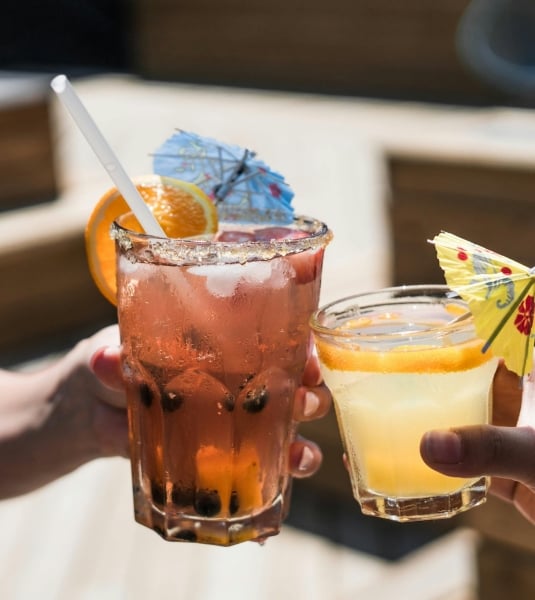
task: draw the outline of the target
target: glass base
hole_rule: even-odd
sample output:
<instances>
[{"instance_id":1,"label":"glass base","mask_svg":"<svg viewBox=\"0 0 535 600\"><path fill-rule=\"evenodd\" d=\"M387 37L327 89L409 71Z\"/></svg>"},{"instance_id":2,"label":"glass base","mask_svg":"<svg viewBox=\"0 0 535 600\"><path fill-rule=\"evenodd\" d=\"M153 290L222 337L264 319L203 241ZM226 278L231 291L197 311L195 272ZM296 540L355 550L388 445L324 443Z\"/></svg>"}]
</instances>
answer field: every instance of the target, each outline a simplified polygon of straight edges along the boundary
<instances>
[{"instance_id":1,"label":"glass base","mask_svg":"<svg viewBox=\"0 0 535 600\"><path fill-rule=\"evenodd\" d=\"M457 491L449 494L425 497L402 497L398 498L381 495L369 490L359 487L357 499L360 505L363 514L401 522L432 520L448 518L477 506L485 502L488 488L488 479L484 477Z\"/></svg>"},{"instance_id":2,"label":"glass base","mask_svg":"<svg viewBox=\"0 0 535 600\"><path fill-rule=\"evenodd\" d=\"M203 518L173 511L166 513L160 508L149 502L136 499L135 520L139 523L153 530L166 540L171 541L202 543L223 546L229 546L247 541L263 542L267 537L277 535L280 531L283 518L283 498L281 494L270 507L261 513L230 519Z\"/></svg>"}]
</instances>

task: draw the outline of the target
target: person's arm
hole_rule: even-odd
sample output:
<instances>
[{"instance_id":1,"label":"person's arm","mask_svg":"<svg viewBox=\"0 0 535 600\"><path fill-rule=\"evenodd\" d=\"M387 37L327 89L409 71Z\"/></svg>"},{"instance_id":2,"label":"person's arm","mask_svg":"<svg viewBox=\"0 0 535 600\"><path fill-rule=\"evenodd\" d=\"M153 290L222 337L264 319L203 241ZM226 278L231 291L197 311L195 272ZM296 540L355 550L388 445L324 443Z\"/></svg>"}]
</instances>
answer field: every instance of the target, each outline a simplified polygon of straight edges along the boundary
<instances>
[{"instance_id":1,"label":"person's arm","mask_svg":"<svg viewBox=\"0 0 535 600\"><path fill-rule=\"evenodd\" d=\"M118 343L117 327L110 327L79 343L63 357L45 368L35 372L19 373L0 371L0 499L27 493L68 473L90 460L104 456L127 455L127 429L123 394L103 385L94 374L89 364L97 348Z\"/></svg>"}]
</instances>

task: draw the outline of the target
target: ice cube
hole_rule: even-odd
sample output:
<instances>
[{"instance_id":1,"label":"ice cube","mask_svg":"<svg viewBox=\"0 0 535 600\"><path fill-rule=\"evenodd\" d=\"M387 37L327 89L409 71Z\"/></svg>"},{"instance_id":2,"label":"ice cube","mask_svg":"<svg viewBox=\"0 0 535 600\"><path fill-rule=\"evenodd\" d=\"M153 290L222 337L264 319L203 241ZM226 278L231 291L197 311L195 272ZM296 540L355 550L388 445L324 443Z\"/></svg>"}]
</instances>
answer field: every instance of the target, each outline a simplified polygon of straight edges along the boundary
<instances>
[{"instance_id":1,"label":"ice cube","mask_svg":"<svg viewBox=\"0 0 535 600\"><path fill-rule=\"evenodd\" d=\"M129 276L133 276L141 267L141 263L131 261L127 258L125 256L121 255L119 259L119 270Z\"/></svg>"},{"instance_id":2,"label":"ice cube","mask_svg":"<svg viewBox=\"0 0 535 600\"><path fill-rule=\"evenodd\" d=\"M262 284L271 278L272 270L272 263L269 261L255 261L243 265L244 269L243 274L243 280L254 285L255 284Z\"/></svg>"},{"instance_id":3,"label":"ice cube","mask_svg":"<svg viewBox=\"0 0 535 600\"><path fill-rule=\"evenodd\" d=\"M273 282L269 281L272 276L273 269L271 261L255 261L244 264L212 265L196 266L189 268L188 272L197 276L201 276L206 278L206 287L211 294L221 297L229 297L233 295L240 283L248 283L254 285L261 285L268 282L275 287L282 287L281 278L278 273Z\"/></svg>"},{"instance_id":4,"label":"ice cube","mask_svg":"<svg viewBox=\"0 0 535 600\"><path fill-rule=\"evenodd\" d=\"M188 273L198 276L206 278L206 286L209 292L214 295L220 297L229 297L233 295L241 276L243 266L231 264L232 265L212 265L196 266L188 268Z\"/></svg>"}]
</instances>

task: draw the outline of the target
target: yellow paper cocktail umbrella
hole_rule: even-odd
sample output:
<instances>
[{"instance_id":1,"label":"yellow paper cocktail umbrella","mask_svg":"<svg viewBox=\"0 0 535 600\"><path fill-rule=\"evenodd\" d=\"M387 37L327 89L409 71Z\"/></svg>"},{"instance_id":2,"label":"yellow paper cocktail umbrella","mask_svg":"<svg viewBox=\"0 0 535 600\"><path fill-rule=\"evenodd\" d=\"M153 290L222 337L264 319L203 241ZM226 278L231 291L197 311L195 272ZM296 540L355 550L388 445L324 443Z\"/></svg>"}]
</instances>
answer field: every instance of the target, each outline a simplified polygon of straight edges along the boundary
<instances>
[{"instance_id":1,"label":"yellow paper cocktail umbrella","mask_svg":"<svg viewBox=\"0 0 535 600\"><path fill-rule=\"evenodd\" d=\"M442 232L431 241L435 246L440 265L444 272L447 285L467 303L473 316L476 330L479 336L486 341L482 351L492 348L495 355L503 358L507 368L521 376L531 372L533 351L535 300L535 270L450 233Z\"/></svg>"}]
</instances>

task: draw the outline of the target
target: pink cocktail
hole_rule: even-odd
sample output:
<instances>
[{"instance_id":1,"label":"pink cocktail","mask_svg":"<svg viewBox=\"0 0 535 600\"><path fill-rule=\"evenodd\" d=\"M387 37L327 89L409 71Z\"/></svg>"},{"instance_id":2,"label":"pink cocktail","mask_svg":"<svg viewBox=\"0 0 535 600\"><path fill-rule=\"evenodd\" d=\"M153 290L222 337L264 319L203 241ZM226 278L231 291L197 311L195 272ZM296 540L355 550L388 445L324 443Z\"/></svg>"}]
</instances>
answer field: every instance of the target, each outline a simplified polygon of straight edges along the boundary
<instances>
[{"instance_id":1,"label":"pink cocktail","mask_svg":"<svg viewBox=\"0 0 535 600\"><path fill-rule=\"evenodd\" d=\"M248 540L259 540L277 533L288 509L289 495L288 451L296 429L292 419L294 394L311 348L308 320L318 303L324 249L332 235L325 225L313 219L298 217L289 227L221 226L216 240L184 240L155 238L126 230L114 224L118 261L118 312L123 348L123 362L127 388L135 513L137 521L157 531L166 539L229 545Z\"/></svg>"}]
</instances>

